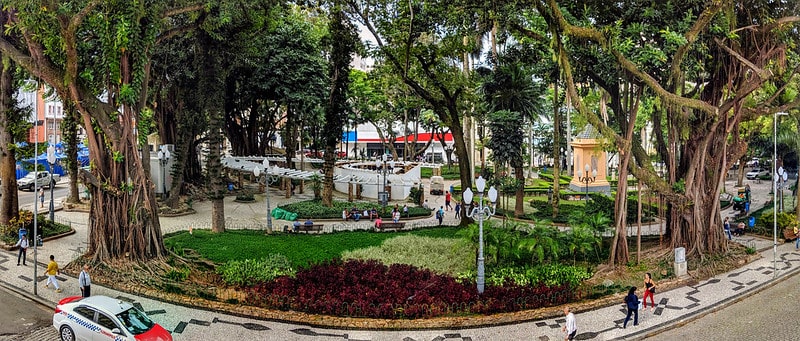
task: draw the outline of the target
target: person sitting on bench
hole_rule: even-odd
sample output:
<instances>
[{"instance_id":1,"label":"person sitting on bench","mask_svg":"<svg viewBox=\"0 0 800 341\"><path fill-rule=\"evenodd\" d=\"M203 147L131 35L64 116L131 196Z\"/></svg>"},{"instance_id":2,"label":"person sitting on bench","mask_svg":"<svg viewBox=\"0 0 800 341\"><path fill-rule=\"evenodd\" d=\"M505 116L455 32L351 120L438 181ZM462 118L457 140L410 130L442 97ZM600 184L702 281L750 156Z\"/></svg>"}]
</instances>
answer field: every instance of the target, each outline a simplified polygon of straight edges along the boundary
<instances>
[{"instance_id":1,"label":"person sitting on bench","mask_svg":"<svg viewBox=\"0 0 800 341\"><path fill-rule=\"evenodd\" d=\"M301 225L301 223L296 219L293 224L293 227L292 232L297 232L297 231Z\"/></svg>"},{"instance_id":2,"label":"person sitting on bench","mask_svg":"<svg viewBox=\"0 0 800 341\"><path fill-rule=\"evenodd\" d=\"M378 229L380 228L382 224L382 220L380 216L379 216L375 219L375 223L374 225L376 229Z\"/></svg>"},{"instance_id":3,"label":"person sitting on bench","mask_svg":"<svg viewBox=\"0 0 800 341\"><path fill-rule=\"evenodd\" d=\"M307 229L308 227L309 231L313 226L314 224L310 217L305 221L305 223L304 224Z\"/></svg>"},{"instance_id":4,"label":"person sitting on bench","mask_svg":"<svg viewBox=\"0 0 800 341\"><path fill-rule=\"evenodd\" d=\"M354 221L359 221L361 216L361 212L355 207L353 207L350 213L351 213L351 217L352 217Z\"/></svg>"},{"instance_id":5,"label":"person sitting on bench","mask_svg":"<svg viewBox=\"0 0 800 341\"><path fill-rule=\"evenodd\" d=\"M734 236L741 236L745 234L745 226L744 222L740 222L737 226L733 233Z\"/></svg>"}]
</instances>

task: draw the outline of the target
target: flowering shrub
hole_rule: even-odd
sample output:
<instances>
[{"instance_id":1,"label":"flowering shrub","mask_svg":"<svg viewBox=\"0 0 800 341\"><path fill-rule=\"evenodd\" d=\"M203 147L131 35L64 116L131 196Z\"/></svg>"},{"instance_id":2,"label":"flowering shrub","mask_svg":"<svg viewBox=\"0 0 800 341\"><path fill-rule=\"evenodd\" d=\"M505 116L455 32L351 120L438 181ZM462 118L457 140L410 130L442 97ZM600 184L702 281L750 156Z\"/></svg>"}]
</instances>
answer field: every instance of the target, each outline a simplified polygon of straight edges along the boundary
<instances>
[{"instance_id":1,"label":"flowering shrub","mask_svg":"<svg viewBox=\"0 0 800 341\"><path fill-rule=\"evenodd\" d=\"M252 286L247 289L247 302L259 306L318 314L381 318L421 318L445 315L466 314L492 314L566 303L573 296L567 285L551 287L540 285L521 286L512 284L501 286L487 286L483 295L478 295L475 284L407 265L397 264L386 266L376 261L353 260L345 262L335 260L298 271L294 278L286 276Z\"/></svg>"}]
</instances>

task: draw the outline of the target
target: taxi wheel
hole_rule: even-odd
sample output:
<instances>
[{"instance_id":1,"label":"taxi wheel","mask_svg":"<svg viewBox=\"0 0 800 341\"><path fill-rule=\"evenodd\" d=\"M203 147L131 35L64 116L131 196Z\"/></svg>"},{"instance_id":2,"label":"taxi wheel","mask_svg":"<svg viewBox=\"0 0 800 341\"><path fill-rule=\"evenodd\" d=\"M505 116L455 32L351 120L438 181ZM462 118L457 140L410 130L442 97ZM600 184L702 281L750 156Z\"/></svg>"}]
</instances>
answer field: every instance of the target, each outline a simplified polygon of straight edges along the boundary
<instances>
[{"instance_id":1,"label":"taxi wheel","mask_svg":"<svg viewBox=\"0 0 800 341\"><path fill-rule=\"evenodd\" d=\"M74 341L76 340L75 335L73 331L69 326L65 325L60 328L60 337L62 341Z\"/></svg>"}]
</instances>

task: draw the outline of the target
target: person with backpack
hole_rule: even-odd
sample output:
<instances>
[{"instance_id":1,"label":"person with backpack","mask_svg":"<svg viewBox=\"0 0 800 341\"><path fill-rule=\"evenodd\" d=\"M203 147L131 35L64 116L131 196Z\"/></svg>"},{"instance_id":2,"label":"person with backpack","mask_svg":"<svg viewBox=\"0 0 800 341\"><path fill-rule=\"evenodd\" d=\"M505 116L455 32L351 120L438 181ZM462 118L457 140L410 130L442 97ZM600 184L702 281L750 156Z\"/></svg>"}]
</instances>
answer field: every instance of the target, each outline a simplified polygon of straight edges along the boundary
<instances>
[{"instance_id":1,"label":"person with backpack","mask_svg":"<svg viewBox=\"0 0 800 341\"><path fill-rule=\"evenodd\" d=\"M624 321L623 325L623 329L626 328L628 322L632 314L634 315L634 326L638 326L638 313L639 301L638 297L635 293L637 287L630 287L628 294L625 298L624 302L625 301L627 309L627 315Z\"/></svg>"}]
</instances>

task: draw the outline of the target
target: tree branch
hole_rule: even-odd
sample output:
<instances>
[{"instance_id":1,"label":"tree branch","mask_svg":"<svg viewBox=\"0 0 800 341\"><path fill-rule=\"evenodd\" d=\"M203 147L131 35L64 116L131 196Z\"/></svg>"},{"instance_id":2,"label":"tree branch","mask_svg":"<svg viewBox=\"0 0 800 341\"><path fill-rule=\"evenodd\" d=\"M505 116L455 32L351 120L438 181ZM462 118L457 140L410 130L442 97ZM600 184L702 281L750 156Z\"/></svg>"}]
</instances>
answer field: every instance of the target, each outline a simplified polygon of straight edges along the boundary
<instances>
[{"instance_id":1,"label":"tree branch","mask_svg":"<svg viewBox=\"0 0 800 341\"><path fill-rule=\"evenodd\" d=\"M205 3L196 3L194 4L190 4L186 6L173 8L168 9L163 12L160 16L162 19L181 14L205 9Z\"/></svg>"},{"instance_id":2,"label":"tree branch","mask_svg":"<svg viewBox=\"0 0 800 341\"><path fill-rule=\"evenodd\" d=\"M83 21L84 18L88 15L90 11L100 4L102 2L99 0L94 0L90 2L90 3L74 16L72 18L69 22L67 29L68 34L74 35L80 25Z\"/></svg>"},{"instance_id":3,"label":"tree branch","mask_svg":"<svg viewBox=\"0 0 800 341\"><path fill-rule=\"evenodd\" d=\"M567 35L579 38L591 40L598 42L601 47L613 55L621 67L638 78L653 90L655 94L671 105L691 108L703 111L711 115L717 116L717 108L703 101L681 97L668 91L661 86L658 81L648 74L640 70L637 66L618 51L610 47L611 43L601 32L596 29L576 26L569 24L563 14L554 0L546 0L558 27Z\"/></svg>"}]
</instances>

